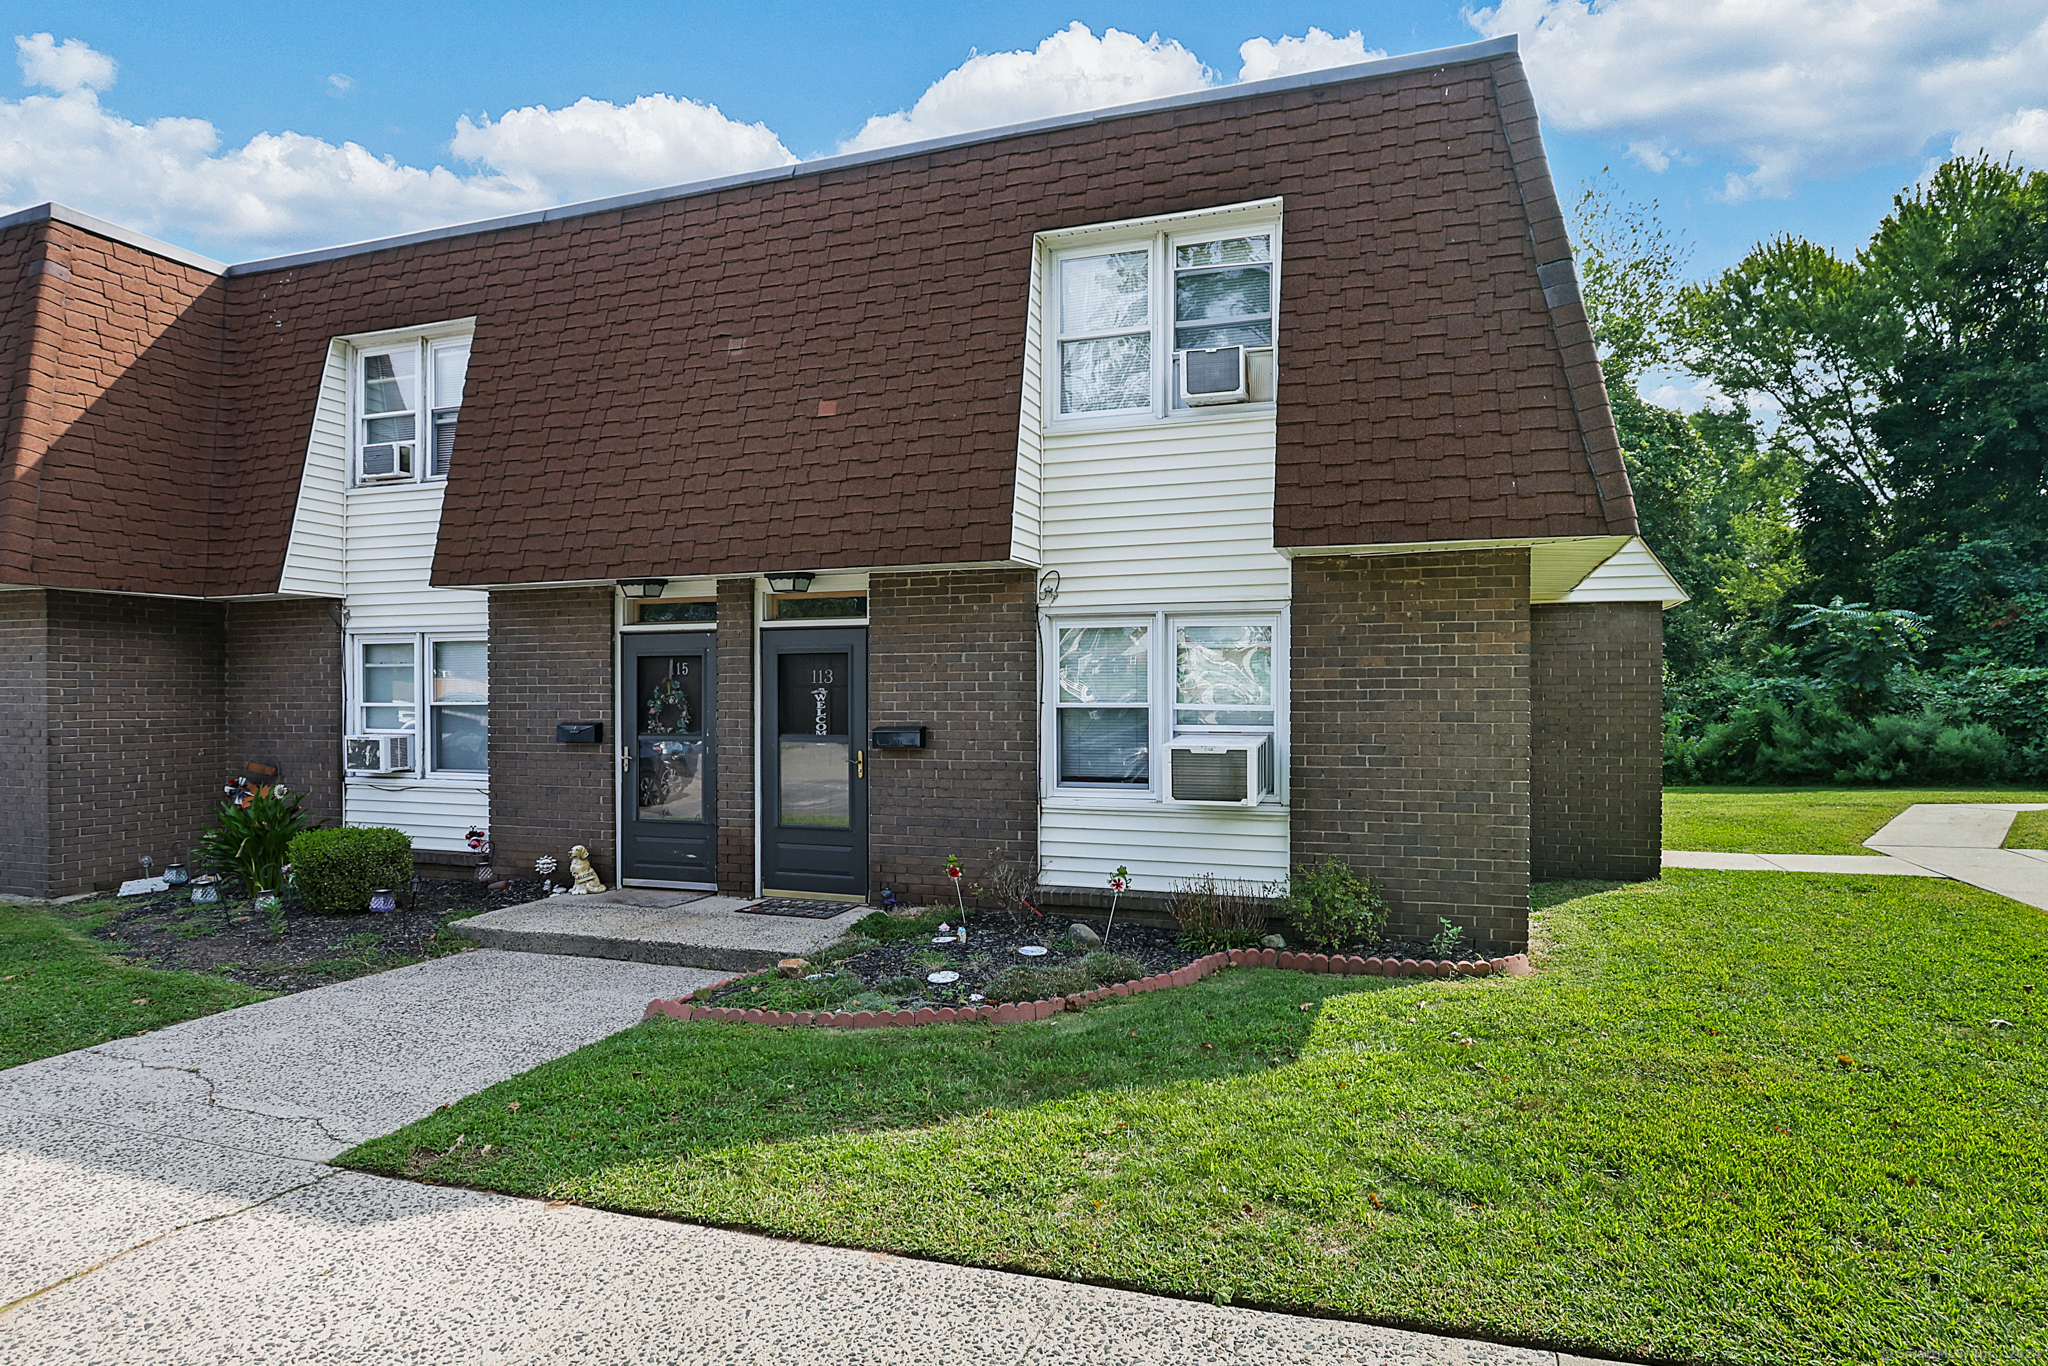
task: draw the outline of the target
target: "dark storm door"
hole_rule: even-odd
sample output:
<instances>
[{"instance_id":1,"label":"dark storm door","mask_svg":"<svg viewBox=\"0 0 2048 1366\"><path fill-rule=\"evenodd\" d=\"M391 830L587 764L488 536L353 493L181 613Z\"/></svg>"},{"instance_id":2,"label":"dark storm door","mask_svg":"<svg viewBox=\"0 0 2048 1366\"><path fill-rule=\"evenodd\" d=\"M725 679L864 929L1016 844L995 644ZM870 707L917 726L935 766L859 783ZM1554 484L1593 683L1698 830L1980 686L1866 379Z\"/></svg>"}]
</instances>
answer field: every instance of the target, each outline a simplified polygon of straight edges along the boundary
<instances>
[{"instance_id":1,"label":"dark storm door","mask_svg":"<svg viewBox=\"0 0 2048 1366\"><path fill-rule=\"evenodd\" d=\"M866 896L868 890L865 761L866 683L865 630L854 628L764 630L761 634L763 819L761 884L764 891Z\"/></svg>"},{"instance_id":2,"label":"dark storm door","mask_svg":"<svg viewBox=\"0 0 2048 1366\"><path fill-rule=\"evenodd\" d=\"M715 632L632 634L621 636L622 878L632 881L715 886L716 810L714 733L715 711Z\"/></svg>"}]
</instances>

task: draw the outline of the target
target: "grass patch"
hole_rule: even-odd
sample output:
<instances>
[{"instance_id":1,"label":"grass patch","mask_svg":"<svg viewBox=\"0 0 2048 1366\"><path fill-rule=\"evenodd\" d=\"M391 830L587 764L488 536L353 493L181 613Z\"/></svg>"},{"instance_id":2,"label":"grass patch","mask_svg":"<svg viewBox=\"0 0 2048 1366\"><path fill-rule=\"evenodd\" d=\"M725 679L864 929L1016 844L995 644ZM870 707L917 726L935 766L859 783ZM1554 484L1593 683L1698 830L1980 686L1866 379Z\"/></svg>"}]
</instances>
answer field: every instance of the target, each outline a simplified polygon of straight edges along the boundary
<instances>
[{"instance_id":1,"label":"grass patch","mask_svg":"<svg viewBox=\"0 0 2048 1366\"><path fill-rule=\"evenodd\" d=\"M1861 843L1914 803L2048 802L2048 794L2021 788L1959 789L1702 787L1667 787L1663 799L1663 847L1677 851L1876 855Z\"/></svg>"},{"instance_id":2,"label":"grass patch","mask_svg":"<svg viewBox=\"0 0 2048 1366\"><path fill-rule=\"evenodd\" d=\"M271 995L209 974L158 971L127 966L85 936L118 912L108 903L80 903L66 907L47 908L0 902L0 1067L6 1067L143 1032L261 999Z\"/></svg>"},{"instance_id":3,"label":"grass patch","mask_svg":"<svg viewBox=\"0 0 2048 1366\"><path fill-rule=\"evenodd\" d=\"M2018 812L2003 847L2014 849L2048 849L2048 811Z\"/></svg>"},{"instance_id":4,"label":"grass patch","mask_svg":"<svg viewBox=\"0 0 2048 1366\"><path fill-rule=\"evenodd\" d=\"M1743 1363L2029 1359L2048 1352L2048 1068L2034 1006L2048 988L2048 918L1960 884L1874 877L1678 872L1652 885L1543 888L1551 950L1534 979L1397 982L1241 971L1030 1026L846 1032L651 1021L507 1082L341 1158L344 1165L959 1262L1548 1344L1600 1355Z\"/></svg>"},{"instance_id":5,"label":"grass patch","mask_svg":"<svg viewBox=\"0 0 2048 1366\"><path fill-rule=\"evenodd\" d=\"M1076 964L1053 967L1026 965L1012 966L995 975L985 990L989 1000L1001 1002L1018 1002L1057 998L1116 983L1136 980L1147 975L1143 964L1127 956L1099 951L1088 954Z\"/></svg>"}]
</instances>

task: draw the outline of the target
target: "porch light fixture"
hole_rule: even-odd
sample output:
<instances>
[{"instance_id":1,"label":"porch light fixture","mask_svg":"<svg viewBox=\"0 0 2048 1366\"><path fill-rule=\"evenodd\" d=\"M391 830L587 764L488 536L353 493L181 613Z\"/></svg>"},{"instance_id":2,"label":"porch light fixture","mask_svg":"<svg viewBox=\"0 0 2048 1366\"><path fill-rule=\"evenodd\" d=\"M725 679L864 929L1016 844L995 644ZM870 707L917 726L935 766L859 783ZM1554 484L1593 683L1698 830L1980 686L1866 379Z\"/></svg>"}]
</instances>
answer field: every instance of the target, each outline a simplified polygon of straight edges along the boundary
<instances>
[{"instance_id":1,"label":"porch light fixture","mask_svg":"<svg viewBox=\"0 0 2048 1366\"><path fill-rule=\"evenodd\" d=\"M805 593L809 591L815 577L813 572L791 572L789 573L773 573L766 575L771 591L778 593Z\"/></svg>"},{"instance_id":2,"label":"porch light fixture","mask_svg":"<svg viewBox=\"0 0 2048 1366\"><path fill-rule=\"evenodd\" d=\"M617 585L627 599L648 599L659 598L665 590L668 581L664 579L635 579L617 581Z\"/></svg>"}]
</instances>

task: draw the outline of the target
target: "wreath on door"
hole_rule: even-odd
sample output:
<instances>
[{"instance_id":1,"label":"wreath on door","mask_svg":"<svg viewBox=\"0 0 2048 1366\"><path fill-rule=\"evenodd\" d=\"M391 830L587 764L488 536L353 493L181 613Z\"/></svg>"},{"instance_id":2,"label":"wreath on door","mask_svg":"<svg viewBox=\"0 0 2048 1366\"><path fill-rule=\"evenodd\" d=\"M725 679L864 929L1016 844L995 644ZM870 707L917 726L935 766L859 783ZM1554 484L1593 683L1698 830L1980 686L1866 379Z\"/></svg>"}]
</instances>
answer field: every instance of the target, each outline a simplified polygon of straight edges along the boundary
<instances>
[{"instance_id":1,"label":"wreath on door","mask_svg":"<svg viewBox=\"0 0 2048 1366\"><path fill-rule=\"evenodd\" d=\"M685 685L686 663L679 673L672 662L670 675L663 680L645 702L644 734L679 734L690 731L692 721ZM671 710L676 714L675 723L669 727L662 724L663 714Z\"/></svg>"}]
</instances>

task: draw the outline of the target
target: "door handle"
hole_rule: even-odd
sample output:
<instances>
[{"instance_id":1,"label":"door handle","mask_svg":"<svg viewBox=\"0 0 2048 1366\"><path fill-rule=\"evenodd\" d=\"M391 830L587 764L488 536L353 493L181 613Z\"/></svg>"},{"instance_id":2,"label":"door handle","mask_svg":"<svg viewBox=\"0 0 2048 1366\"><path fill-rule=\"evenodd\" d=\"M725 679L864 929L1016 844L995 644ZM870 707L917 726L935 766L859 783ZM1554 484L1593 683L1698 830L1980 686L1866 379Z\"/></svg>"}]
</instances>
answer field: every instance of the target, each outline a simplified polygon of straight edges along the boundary
<instances>
[{"instance_id":1,"label":"door handle","mask_svg":"<svg viewBox=\"0 0 2048 1366\"><path fill-rule=\"evenodd\" d=\"M854 756L854 762L856 769L856 778L864 781L864 750L856 750Z\"/></svg>"},{"instance_id":2,"label":"door handle","mask_svg":"<svg viewBox=\"0 0 2048 1366\"><path fill-rule=\"evenodd\" d=\"M622 745L619 753L621 773L625 773L630 769L632 758L631 748Z\"/></svg>"}]
</instances>

